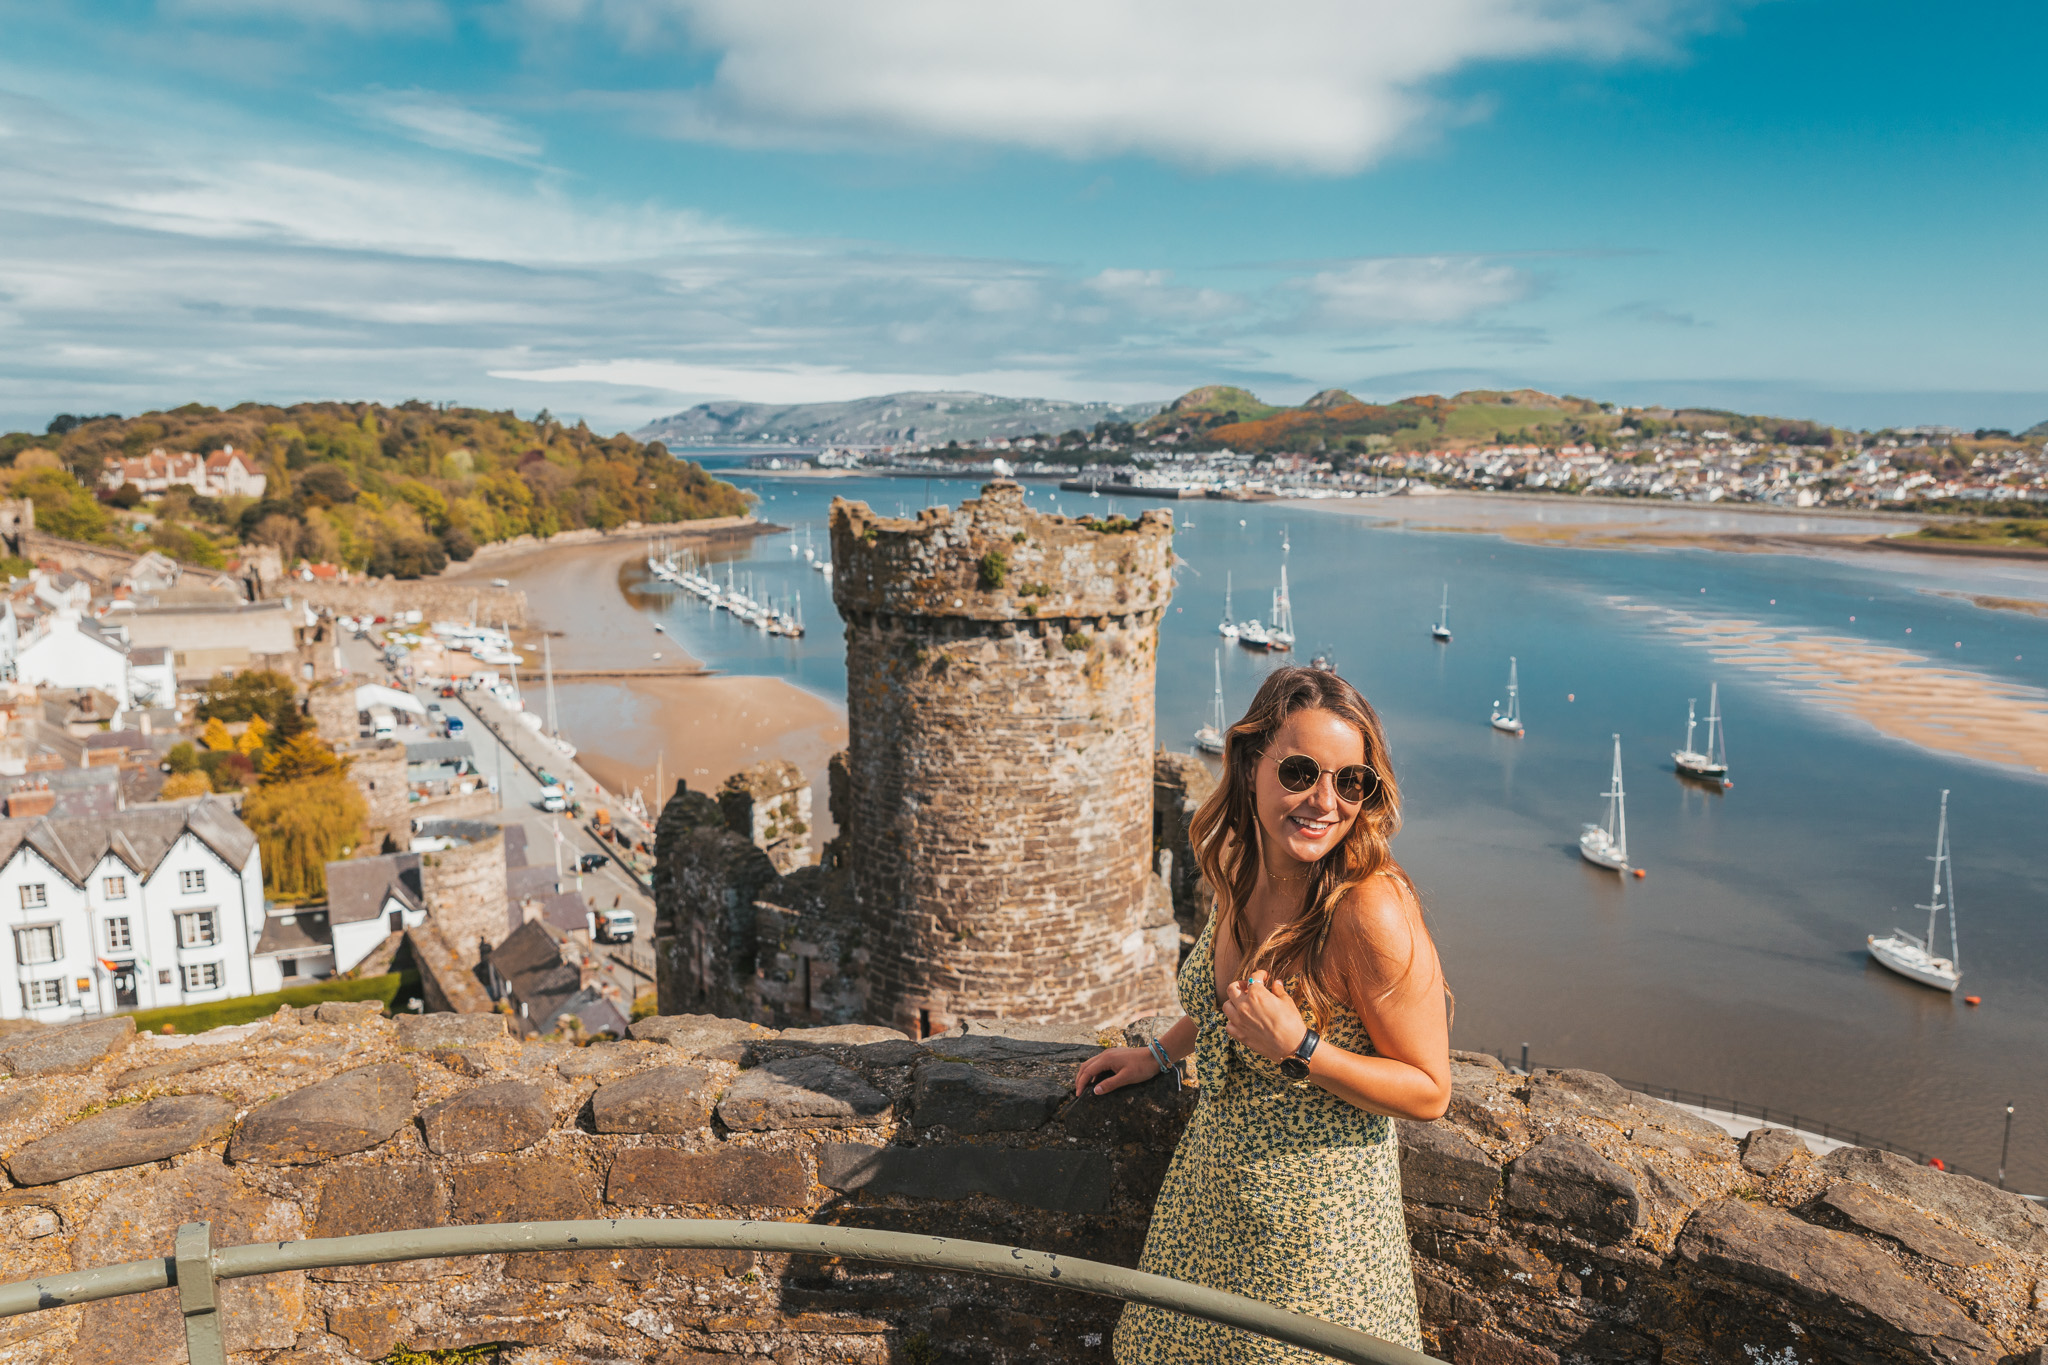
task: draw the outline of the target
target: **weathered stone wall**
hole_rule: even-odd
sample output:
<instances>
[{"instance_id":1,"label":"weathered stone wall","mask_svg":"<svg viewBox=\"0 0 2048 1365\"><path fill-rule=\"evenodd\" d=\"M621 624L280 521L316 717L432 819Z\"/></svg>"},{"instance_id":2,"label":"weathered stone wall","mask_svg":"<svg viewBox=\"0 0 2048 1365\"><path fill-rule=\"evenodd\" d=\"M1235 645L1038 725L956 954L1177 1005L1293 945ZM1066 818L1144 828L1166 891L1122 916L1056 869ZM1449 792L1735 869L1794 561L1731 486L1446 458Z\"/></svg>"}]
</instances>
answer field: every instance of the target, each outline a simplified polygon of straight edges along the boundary
<instances>
[{"instance_id":1,"label":"weathered stone wall","mask_svg":"<svg viewBox=\"0 0 2048 1365\"><path fill-rule=\"evenodd\" d=\"M927 508L914 522L880 518L863 504L833 503L834 598L846 623L849 727L846 861L866 928L868 1015L913 1033L940 1030L968 1013L1025 1020L1117 1024L1170 1003L1175 930L1156 915L1150 822L1157 622L1171 595L1171 514L1149 511L1136 523L1089 524L1033 511L1015 483L994 482L960 508Z\"/></svg>"},{"instance_id":2,"label":"weathered stone wall","mask_svg":"<svg viewBox=\"0 0 2048 1365\"><path fill-rule=\"evenodd\" d=\"M503 834L495 833L470 843L420 855L422 891L432 920L465 967L475 967L481 959L482 945L497 946L512 932Z\"/></svg>"},{"instance_id":3,"label":"weathered stone wall","mask_svg":"<svg viewBox=\"0 0 2048 1365\"><path fill-rule=\"evenodd\" d=\"M778 871L785 874L811 861L812 791L799 766L785 759L768 759L733 774L724 782L717 799L730 827L766 852Z\"/></svg>"},{"instance_id":4,"label":"weathered stone wall","mask_svg":"<svg viewBox=\"0 0 2048 1365\"><path fill-rule=\"evenodd\" d=\"M1207 924L1215 900L1194 859L1190 835L1190 821L1204 799L1214 790L1218 779L1203 759L1193 753L1158 752L1154 760L1153 812L1155 850L1170 857L1167 878L1184 951L1190 949Z\"/></svg>"},{"instance_id":5,"label":"weathered stone wall","mask_svg":"<svg viewBox=\"0 0 2048 1365\"><path fill-rule=\"evenodd\" d=\"M367 807L367 821L373 847L388 840L396 848L403 849L408 842L410 817L405 745L398 740L385 739L356 742L340 749L349 762L348 775L362 793Z\"/></svg>"},{"instance_id":6,"label":"weathered stone wall","mask_svg":"<svg viewBox=\"0 0 2048 1365\"><path fill-rule=\"evenodd\" d=\"M318 608L326 608L340 615L394 617L405 611L420 610L426 621L471 621L473 611L477 624L522 627L527 624L527 600L523 590L492 587L486 580L434 579L413 580L379 579L348 583L289 581L276 589Z\"/></svg>"},{"instance_id":7,"label":"weathered stone wall","mask_svg":"<svg viewBox=\"0 0 2048 1365\"><path fill-rule=\"evenodd\" d=\"M632 1041L588 1047L512 1040L500 1015L377 1018L375 1006L328 1004L193 1038L130 1037L126 1018L0 1039L1 1276L10 1281L167 1253L177 1224L210 1218L220 1244L475 1223L602 1216L753 1218L920 1231L1134 1264L1165 1164L1197 1097L1159 1080L1105 1097L1071 1095L1071 1073L1094 1047L1079 1034L1025 1041L971 1031L916 1042L874 1027L782 1032L705 1016L642 1020ZM2036 1364L2043 1337L2048 1220L2037 1207L1978 1182L1853 1148L1816 1161L1788 1133L1763 1131L1738 1146L1705 1122L1583 1071L1515 1077L1475 1059L1457 1064L1453 1112L1440 1124L1402 1125L1402 1179L1428 1346L1456 1365L1653 1361L1706 1365ZM508 1341L517 1365L893 1362L1106 1362L1113 1302L967 1277L751 1253L636 1252L499 1256L284 1275L224 1284L230 1350L246 1365L369 1362L392 1351ZM174 1290L0 1322L0 1357L15 1365L150 1365L183 1360Z\"/></svg>"},{"instance_id":8,"label":"weathered stone wall","mask_svg":"<svg viewBox=\"0 0 2048 1365\"><path fill-rule=\"evenodd\" d=\"M1191 1099L1157 1083L1103 1099L1072 1099L1065 1081L1089 1047L957 1035L916 1045L864 1029L783 1034L707 1018L647 1020L636 1042L580 1050L510 1041L497 1017L383 1022L336 1006L171 1049L151 1039L84 1065L84 1075L0 1082L0 1148L18 1187L4 1193L11 1277L167 1250L171 1229L200 1210L233 1240L370 1231L429 1224L620 1214L793 1218L1006 1241L1129 1263L1142 1241L1145 1213ZM1526 1079L1461 1066L1456 1123L1404 1126L1403 1165L1422 1301L1436 1352L1456 1362L1586 1360L2001 1360L2038 1346L2044 1331L2036 1297L2048 1233L2038 1209L1980 1184L1857 1150L1816 1162L1781 1133L1735 1145L1682 1114L1582 1072ZM981 1282L743 1254L515 1257L329 1273L230 1287L230 1329L257 1360L366 1359L391 1349L505 1340L545 1346L532 1360L694 1360L693 1352L808 1360L1102 1360L1112 1305ZM15 1320L0 1330L10 1360L174 1360L175 1314L166 1295ZM325 1151L300 1136L336 1107L357 1118L367 1151Z\"/></svg>"}]
</instances>

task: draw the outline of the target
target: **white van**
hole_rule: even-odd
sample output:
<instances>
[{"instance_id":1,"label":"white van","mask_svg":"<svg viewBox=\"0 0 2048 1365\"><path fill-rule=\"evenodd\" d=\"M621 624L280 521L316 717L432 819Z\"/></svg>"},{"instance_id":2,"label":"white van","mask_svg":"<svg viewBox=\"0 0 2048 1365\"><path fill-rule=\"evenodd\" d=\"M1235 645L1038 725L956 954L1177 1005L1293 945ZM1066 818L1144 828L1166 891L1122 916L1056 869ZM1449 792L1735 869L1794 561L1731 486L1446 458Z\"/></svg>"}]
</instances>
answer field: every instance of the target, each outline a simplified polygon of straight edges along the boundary
<instances>
[{"instance_id":1,"label":"white van","mask_svg":"<svg viewBox=\"0 0 2048 1365\"><path fill-rule=\"evenodd\" d=\"M549 785L541 789L540 798L540 808L547 812L556 813L567 811L567 796L564 788L559 785Z\"/></svg>"},{"instance_id":2,"label":"white van","mask_svg":"<svg viewBox=\"0 0 2048 1365\"><path fill-rule=\"evenodd\" d=\"M610 943L627 943L633 940L637 926L633 912L623 908L613 908L597 912L597 935L600 941Z\"/></svg>"},{"instance_id":3,"label":"white van","mask_svg":"<svg viewBox=\"0 0 2048 1365\"><path fill-rule=\"evenodd\" d=\"M373 706L369 712L373 737L380 739L390 738L395 735L396 721L394 712L387 706Z\"/></svg>"}]
</instances>

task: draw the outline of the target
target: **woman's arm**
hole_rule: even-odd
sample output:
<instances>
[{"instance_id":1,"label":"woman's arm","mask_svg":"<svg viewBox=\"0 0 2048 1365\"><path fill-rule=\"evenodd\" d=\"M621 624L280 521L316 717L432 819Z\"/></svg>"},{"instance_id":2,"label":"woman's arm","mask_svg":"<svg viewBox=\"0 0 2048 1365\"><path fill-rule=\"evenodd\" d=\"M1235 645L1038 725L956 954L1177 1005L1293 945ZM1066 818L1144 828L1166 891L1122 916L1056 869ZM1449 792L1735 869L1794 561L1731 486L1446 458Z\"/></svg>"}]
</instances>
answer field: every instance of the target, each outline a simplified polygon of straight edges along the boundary
<instances>
[{"instance_id":1,"label":"woman's arm","mask_svg":"<svg viewBox=\"0 0 2048 1365\"><path fill-rule=\"evenodd\" d=\"M1365 1025L1377 1055L1359 1055L1323 1040L1309 1061L1309 1080L1366 1112L1419 1120L1440 1118L1449 1104L1448 1018L1440 963L1414 898L1392 878L1375 878L1351 897L1332 926L1329 943L1348 1004ZM1230 1034L1275 1063L1292 1054L1304 1038L1307 1026L1295 1002L1283 990L1234 980L1227 985L1224 1010Z\"/></svg>"},{"instance_id":2,"label":"woman's arm","mask_svg":"<svg viewBox=\"0 0 2048 1365\"><path fill-rule=\"evenodd\" d=\"M1126 1085L1145 1081L1161 1074L1156 1057L1148 1047L1129 1048L1108 1048L1082 1064L1075 1080L1075 1092L1077 1096L1092 1087L1092 1093L1104 1094ZM1184 1017L1159 1038L1172 1060L1178 1062L1195 1051L1198 1028L1191 1016Z\"/></svg>"}]
</instances>

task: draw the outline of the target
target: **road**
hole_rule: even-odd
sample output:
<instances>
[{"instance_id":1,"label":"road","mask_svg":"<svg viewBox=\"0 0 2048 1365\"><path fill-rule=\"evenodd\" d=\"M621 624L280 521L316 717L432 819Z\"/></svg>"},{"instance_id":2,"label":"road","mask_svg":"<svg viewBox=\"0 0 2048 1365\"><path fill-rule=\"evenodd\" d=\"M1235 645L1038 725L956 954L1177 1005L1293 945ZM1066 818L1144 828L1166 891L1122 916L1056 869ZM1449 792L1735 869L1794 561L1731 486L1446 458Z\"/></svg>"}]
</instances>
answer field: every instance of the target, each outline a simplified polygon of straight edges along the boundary
<instances>
[{"instance_id":1,"label":"road","mask_svg":"<svg viewBox=\"0 0 2048 1365\"><path fill-rule=\"evenodd\" d=\"M424 704L436 703L465 726L459 738L470 742L481 777L495 784L502 807L496 815L480 817L487 823L524 826L529 861L538 866L553 860L558 833L565 884L578 890L592 909L624 908L632 912L637 924L632 944L592 943L587 931L573 931L570 937L605 965L627 1001L653 987L651 937L655 910L647 889L614 861L606 848L569 814L550 814L540 809L541 785L532 768L547 763L538 736L520 733L508 710L465 693L448 700L422 689L407 689L384 662L377 644L354 638L343 643L344 660L359 679L375 679L388 686L410 691ZM418 718L401 713L398 740L418 742L435 737L412 722ZM604 854L605 864L591 873L576 873L575 866L584 854ZM502 741L481 713L484 708L494 713L488 718L506 727L515 748ZM569 763L557 762L547 769L554 775L568 779ZM578 794L588 796L587 776L579 775Z\"/></svg>"}]
</instances>

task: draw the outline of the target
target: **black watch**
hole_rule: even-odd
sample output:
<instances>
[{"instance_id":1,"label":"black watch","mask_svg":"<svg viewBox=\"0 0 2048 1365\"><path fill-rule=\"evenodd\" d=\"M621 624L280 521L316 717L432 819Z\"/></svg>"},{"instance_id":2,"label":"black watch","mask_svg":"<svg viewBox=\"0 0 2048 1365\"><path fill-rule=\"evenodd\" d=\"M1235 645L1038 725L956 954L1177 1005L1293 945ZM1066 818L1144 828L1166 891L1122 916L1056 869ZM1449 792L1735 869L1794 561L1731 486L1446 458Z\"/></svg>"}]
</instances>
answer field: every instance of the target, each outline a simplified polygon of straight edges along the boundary
<instances>
[{"instance_id":1,"label":"black watch","mask_svg":"<svg viewBox=\"0 0 2048 1365\"><path fill-rule=\"evenodd\" d=\"M1279 1063L1283 1075L1292 1080L1306 1079L1309 1074L1309 1060L1320 1042L1320 1035L1311 1027L1295 1051Z\"/></svg>"}]
</instances>

